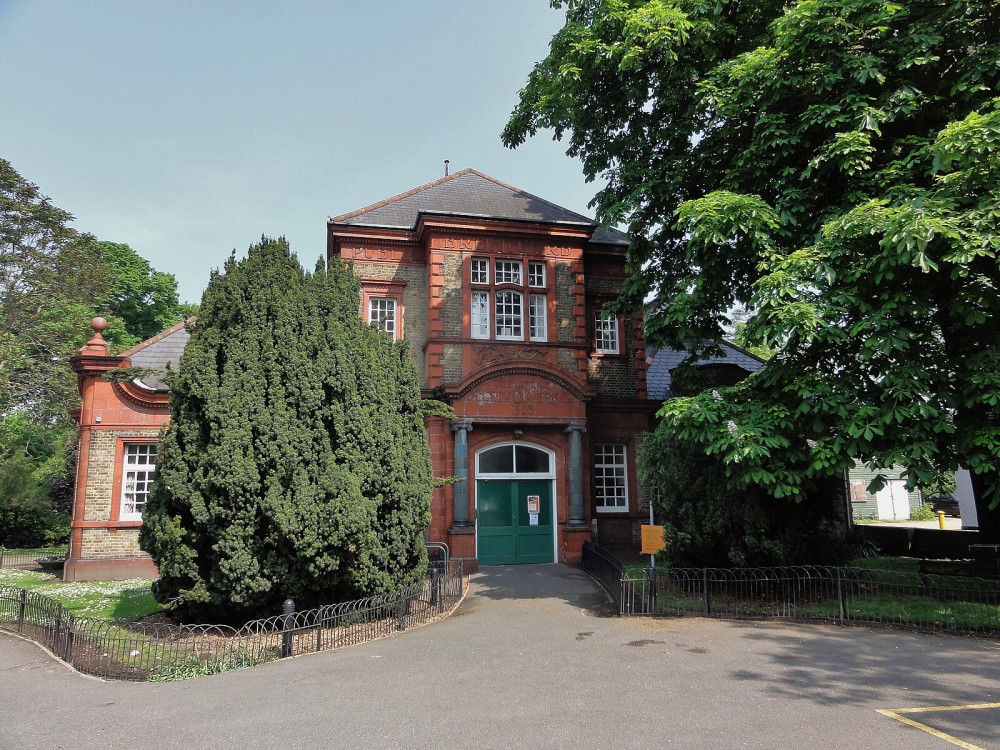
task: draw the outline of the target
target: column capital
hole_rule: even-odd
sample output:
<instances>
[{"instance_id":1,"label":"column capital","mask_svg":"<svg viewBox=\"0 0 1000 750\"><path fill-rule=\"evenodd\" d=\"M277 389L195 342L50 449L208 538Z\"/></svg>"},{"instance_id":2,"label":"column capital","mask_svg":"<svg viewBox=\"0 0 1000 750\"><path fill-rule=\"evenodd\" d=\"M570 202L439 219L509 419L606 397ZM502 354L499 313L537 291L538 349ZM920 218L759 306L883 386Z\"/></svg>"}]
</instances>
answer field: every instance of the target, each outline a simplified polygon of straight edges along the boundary
<instances>
[{"instance_id":1,"label":"column capital","mask_svg":"<svg viewBox=\"0 0 1000 750\"><path fill-rule=\"evenodd\" d=\"M575 423L567 426L564 430L565 433L579 432L581 434L586 432L587 428L585 424Z\"/></svg>"},{"instance_id":2,"label":"column capital","mask_svg":"<svg viewBox=\"0 0 1000 750\"><path fill-rule=\"evenodd\" d=\"M457 420L452 422L450 427L451 431L456 432L462 431L469 432L473 431L473 423L468 420Z\"/></svg>"}]
</instances>

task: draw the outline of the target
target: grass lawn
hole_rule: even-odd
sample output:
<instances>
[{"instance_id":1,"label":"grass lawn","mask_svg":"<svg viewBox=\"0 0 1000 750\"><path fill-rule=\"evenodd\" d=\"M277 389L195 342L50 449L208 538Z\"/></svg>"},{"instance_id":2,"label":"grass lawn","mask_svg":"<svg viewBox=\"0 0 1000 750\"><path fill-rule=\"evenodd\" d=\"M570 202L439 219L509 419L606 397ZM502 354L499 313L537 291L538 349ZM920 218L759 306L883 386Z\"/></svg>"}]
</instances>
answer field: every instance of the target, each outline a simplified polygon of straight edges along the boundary
<instances>
[{"instance_id":1,"label":"grass lawn","mask_svg":"<svg viewBox=\"0 0 1000 750\"><path fill-rule=\"evenodd\" d=\"M847 608L850 619L891 623L911 623L926 627L986 629L996 629L1000 624L1000 607L986 604L960 601L943 601L930 597L907 595L870 594L849 596ZM821 602L815 604L798 606L799 614L835 617L837 613L837 602Z\"/></svg>"},{"instance_id":2,"label":"grass lawn","mask_svg":"<svg viewBox=\"0 0 1000 750\"><path fill-rule=\"evenodd\" d=\"M133 620L160 611L160 606L153 598L150 581L139 579L120 581L104 581L65 583L48 574L12 569L0 569L0 584L34 591L59 601L76 616L115 620Z\"/></svg>"},{"instance_id":3,"label":"grass lawn","mask_svg":"<svg viewBox=\"0 0 1000 750\"><path fill-rule=\"evenodd\" d=\"M964 578L946 575L920 574L920 561L914 558L896 557L852 559L844 567L868 572L849 576L853 583L848 587L847 604L849 618L863 621L912 624L921 626L966 629L1000 629L1000 585L995 581ZM658 591L658 606L665 610L696 611L702 606L700 592L687 593L662 591ZM835 618L838 613L838 604L835 597L829 600L796 602L790 605L796 616ZM643 579L648 561L625 563L625 574L634 580ZM754 611L759 604L738 593L738 610L744 616ZM765 606L758 614L769 615L769 607ZM725 607L727 603L717 601L715 605Z\"/></svg>"}]
</instances>

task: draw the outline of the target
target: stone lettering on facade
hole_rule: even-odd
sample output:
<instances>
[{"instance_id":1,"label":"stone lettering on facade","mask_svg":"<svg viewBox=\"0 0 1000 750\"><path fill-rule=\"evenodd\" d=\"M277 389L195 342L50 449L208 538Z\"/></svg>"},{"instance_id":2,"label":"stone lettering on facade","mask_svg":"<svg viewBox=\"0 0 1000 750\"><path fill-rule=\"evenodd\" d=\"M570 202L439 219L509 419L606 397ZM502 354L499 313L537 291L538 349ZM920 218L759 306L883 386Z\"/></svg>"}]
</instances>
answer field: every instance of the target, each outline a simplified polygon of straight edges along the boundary
<instances>
[{"instance_id":1,"label":"stone lettering on facade","mask_svg":"<svg viewBox=\"0 0 1000 750\"><path fill-rule=\"evenodd\" d=\"M575 403L575 399L556 384L546 379L523 377L496 379L484 383L466 395L464 400L474 403L481 407L494 408L498 411L520 416L531 416L550 411L552 406L560 406Z\"/></svg>"},{"instance_id":2,"label":"stone lettering on facade","mask_svg":"<svg viewBox=\"0 0 1000 750\"><path fill-rule=\"evenodd\" d=\"M419 252L413 248L386 246L343 246L341 253L343 258L360 262L418 263L422 262Z\"/></svg>"}]
</instances>

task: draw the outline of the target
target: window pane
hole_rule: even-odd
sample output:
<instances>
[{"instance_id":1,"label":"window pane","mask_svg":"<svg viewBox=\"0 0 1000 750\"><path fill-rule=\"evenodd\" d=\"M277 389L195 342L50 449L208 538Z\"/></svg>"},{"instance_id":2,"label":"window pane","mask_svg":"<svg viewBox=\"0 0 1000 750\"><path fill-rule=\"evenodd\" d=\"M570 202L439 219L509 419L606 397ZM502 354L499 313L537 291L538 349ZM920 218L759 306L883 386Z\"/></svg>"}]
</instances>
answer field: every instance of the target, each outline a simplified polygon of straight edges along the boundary
<instances>
[{"instance_id":1,"label":"window pane","mask_svg":"<svg viewBox=\"0 0 1000 750\"><path fill-rule=\"evenodd\" d=\"M487 292L473 292L471 298L470 321L471 319L471 335L475 338L489 338L490 332L489 295Z\"/></svg>"},{"instance_id":2,"label":"window pane","mask_svg":"<svg viewBox=\"0 0 1000 750\"><path fill-rule=\"evenodd\" d=\"M628 510L626 455L624 445L606 444L596 445L594 451L594 484L596 504L599 510Z\"/></svg>"},{"instance_id":3,"label":"window pane","mask_svg":"<svg viewBox=\"0 0 1000 750\"><path fill-rule=\"evenodd\" d=\"M471 262L471 282L475 284L489 284L489 260L484 258L473 258Z\"/></svg>"},{"instance_id":4,"label":"window pane","mask_svg":"<svg viewBox=\"0 0 1000 750\"><path fill-rule=\"evenodd\" d=\"M504 284L506 283L522 285L521 270L522 266L520 261L515 261L497 260L495 264L495 272L496 284Z\"/></svg>"},{"instance_id":5,"label":"window pane","mask_svg":"<svg viewBox=\"0 0 1000 750\"><path fill-rule=\"evenodd\" d=\"M369 310L369 323L376 327L377 329L390 334L395 338L396 334L396 300L383 298L371 298Z\"/></svg>"},{"instance_id":6,"label":"window pane","mask_svg":"<svg viewBox=\"0 0 1000 750\"><path fill-rule=\"evenodd\" d=\"M550 458L549 454L541 450L525 446L516 446L516 469L517 473L546 473L550 472Z\"/></svg>"},{"instance_id":7,"label":"window pane","mask_svg":"<svg viewBox=\"0 0 1000 750\"><path fill-rule=\"evenodd\" d=\"M124 449L124 463L122 477L122 491L119 517L124 520L139 520L155 476L156 447L155 443L144 443L140 444L125 444Z\"/></svg>"},{"instance_id":8,"label":"window pane","mask_svg":"<svg viewBox=\"0 0 1000 750\"><path fill-rule=\"evenodd\" d=\"M479 454L479 462L478 473L484 474L497 473L513 473L514 469L513 454L514 446L501 446L496 448L490 449Z\"/></svg>"},{"instance_id":9,"label":"window pane","mask_svg":"<svg viewBox=\"0 0 1000 750\"><path fill-rule=\"evenodd\" d=\"M598 313L595 317L595 345L597 353L606 353L615 354L619 353L618 326L618 321L616 317L602 313Z\"/></svg>"},{"instance_id":10,"label":"window pane","mask_svg":"<svg viewBox=\"0 0 1000 750\"><path fill-rule=\"evenodd\" d=\"M545 341L547 334L546 316L547 300L546 295L534 294L530 296L529 307L529 315L530 337L532 341Z\"/></svg>"},{"instance_id":11,"label":"window pane","mask_svg":"<svg viewBox=\"0 0 1000 750\"><path fill-rule=\"evenodd\" d=\"M495 325L497 338L514 338L519 339L523 338L522 317L522 297L520 293L507 290L495 292Z\"/></svg>"},{"instance_id":12,"label":"window pane","mask_svg":"<svg viewBox=\"0 0 1000 750\"><path fill-rule=\"evenodd\" d=\"M528 269L529 287L545 287L545 264L542 262L529 262Z\"/></svg>"}]
</instances>

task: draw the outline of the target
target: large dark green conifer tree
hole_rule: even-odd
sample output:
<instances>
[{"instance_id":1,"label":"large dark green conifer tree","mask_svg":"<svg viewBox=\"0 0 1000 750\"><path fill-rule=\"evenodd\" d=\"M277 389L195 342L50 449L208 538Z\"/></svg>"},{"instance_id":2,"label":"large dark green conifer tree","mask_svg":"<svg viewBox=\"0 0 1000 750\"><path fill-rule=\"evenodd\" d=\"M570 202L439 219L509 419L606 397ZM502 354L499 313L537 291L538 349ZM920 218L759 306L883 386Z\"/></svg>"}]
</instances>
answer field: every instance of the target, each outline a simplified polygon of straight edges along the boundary
<instances>
[{"instance_id":1,"label":"large dark green conifer tree","mask_svg":"<svg viewBox=\"0 0 1000 750\"><path fill-rule=\"evenodd\" d=\"M428 522L432 485L429 450L422 420L416 370L403 344L365 325L358 314L359 285L352 272L336 259L307 275L284 240L262 239L241 262L232 257L210 281L171 389L171 421L159 442L159 475L146 508L139 542L155 559L162 576L153 588L159 601L170 604L180 618L236 620L277 612L284 598L292 597L300 608L389 591L420 579L427 568L422 533Z\"/></svg>"}]
</instances>

